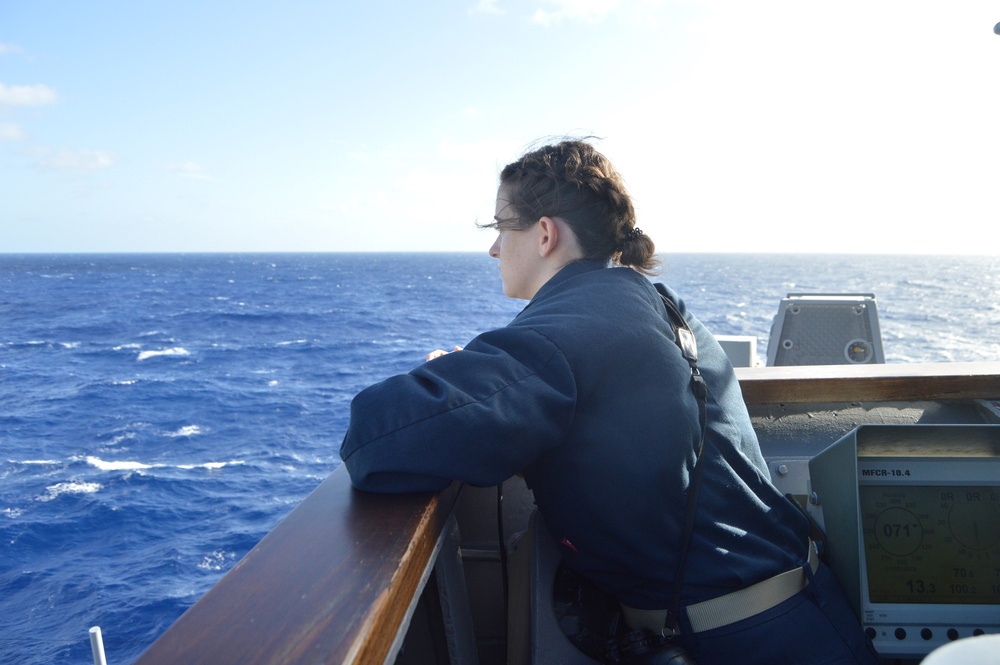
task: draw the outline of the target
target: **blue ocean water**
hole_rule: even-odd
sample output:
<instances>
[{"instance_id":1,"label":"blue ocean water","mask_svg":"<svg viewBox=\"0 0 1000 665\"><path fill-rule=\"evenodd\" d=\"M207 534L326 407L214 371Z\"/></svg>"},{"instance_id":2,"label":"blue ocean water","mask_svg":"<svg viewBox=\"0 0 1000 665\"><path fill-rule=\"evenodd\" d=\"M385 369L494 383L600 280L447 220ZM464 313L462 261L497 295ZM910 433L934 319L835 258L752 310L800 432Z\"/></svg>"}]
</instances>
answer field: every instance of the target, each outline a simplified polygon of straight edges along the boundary
<instances>
[{"instance_id":1,"label":"blue ocean water","mask_svg":"<svg viewBox=\"0 0 1000 665\"><path fill-rule=\"evenodd\" d=\"M336 452L347 425L349 400L361 387L419 364L429 350L463 344L480 331L506 324L524 304L502 296L496 264L484 254L170 255L0 255L0 663L91 663L87 629L100 624L110 664L129 663L340 463ZM1000 360L1000 257L822 256L665 254L663 275L715 334L756 335L761 359L777 304L787 292L872 291L878 298L887 362Z\"/></svg>"}]
</instances>

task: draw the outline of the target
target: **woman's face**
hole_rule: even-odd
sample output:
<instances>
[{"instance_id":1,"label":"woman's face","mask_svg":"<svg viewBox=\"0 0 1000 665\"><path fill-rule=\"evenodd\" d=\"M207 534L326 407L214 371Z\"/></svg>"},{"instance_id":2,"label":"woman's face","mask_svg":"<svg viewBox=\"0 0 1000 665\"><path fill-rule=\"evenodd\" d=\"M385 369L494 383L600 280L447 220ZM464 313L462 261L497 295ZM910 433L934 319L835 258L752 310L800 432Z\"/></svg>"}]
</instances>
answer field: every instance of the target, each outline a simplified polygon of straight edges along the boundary
<instances>
[{"instance_id":1,"label":"woman's face","mask_svg":"<svg viewBox=\"0 0 1000 665\"><path fill-rule=\"evenodd\" d=\"M527 229L516 229L504 224L503 220L516 219L516 214L509 205L504 186L501 186L497 193L495 220L500 223L497 237L489 251L491 257L498 259L504 294L512 298L530 300L540 286L537 281L540 271L540 258L537 247L537 224Z\"/></svg>"}]
</instances>

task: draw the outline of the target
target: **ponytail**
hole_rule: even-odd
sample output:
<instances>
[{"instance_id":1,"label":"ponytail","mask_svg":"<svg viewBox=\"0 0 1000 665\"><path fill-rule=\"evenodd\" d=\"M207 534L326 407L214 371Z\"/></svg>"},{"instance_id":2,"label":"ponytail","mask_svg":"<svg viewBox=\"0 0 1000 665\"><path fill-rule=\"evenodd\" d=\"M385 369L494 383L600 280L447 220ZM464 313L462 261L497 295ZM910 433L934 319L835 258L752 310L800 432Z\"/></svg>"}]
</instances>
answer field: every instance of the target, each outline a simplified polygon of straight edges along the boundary
<instances>
[{"instance_id":1,"label":"ponytail","mask_svg":"<svg viewBox=\"0 0 1000 665\"><path fill-rule=\"evenodd\" d=\"M624 235L617 247L618 255L615 260L618 265L627 266L647 275L654 274L656 269L660 265L658 260L655 256L655 246L652 240L638 227L632 227Z\"/></svg>"}]
</instances>

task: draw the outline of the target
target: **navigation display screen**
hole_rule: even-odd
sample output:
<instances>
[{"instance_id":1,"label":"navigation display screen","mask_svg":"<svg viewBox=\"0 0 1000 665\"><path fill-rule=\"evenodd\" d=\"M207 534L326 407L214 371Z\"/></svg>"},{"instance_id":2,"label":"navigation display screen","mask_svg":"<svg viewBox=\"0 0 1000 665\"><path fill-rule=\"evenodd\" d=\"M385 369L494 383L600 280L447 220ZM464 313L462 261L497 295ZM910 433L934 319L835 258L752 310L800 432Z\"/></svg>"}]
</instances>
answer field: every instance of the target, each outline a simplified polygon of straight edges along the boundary
<instances>
[{"instance_id":1,"label":"navigation display screen","mask_svg":"<svg viewBox=\"0 0 1000 665\"><path fill-rule=\"evenodd\" d=\"M859 485L863 545L867 574L869 600L873 603L921 603L1000 604L1000 486L977 486Z\"/></svg>"}]
</instances>

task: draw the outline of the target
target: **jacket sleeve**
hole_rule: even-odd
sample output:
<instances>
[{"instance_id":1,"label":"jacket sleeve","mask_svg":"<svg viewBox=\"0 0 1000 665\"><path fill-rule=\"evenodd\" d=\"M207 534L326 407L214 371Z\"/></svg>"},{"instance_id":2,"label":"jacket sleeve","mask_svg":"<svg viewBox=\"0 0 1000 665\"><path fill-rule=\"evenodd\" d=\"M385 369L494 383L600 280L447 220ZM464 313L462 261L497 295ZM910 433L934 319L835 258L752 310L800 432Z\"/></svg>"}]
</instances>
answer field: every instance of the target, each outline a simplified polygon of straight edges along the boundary
<instances>
[{"instance_id":1,"label":"jacket sleeve","mask_svg":"<svg viewBox=\"0 0 1000 665\"><path fill-rule=\"evenodd\" d=\"M339 453L357 489L382 492L439 491L455 480L482 486L495 485L523 469L544 452L559 444L572 421L576 400L576 383L566 358L554 343L532 328L512 326L482 334L461 350L425 363L408 374L392 377L359 393L352 401L350 423Z\"/></svg>"}]
</instances>

